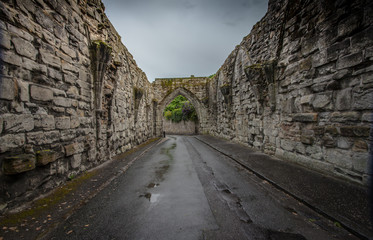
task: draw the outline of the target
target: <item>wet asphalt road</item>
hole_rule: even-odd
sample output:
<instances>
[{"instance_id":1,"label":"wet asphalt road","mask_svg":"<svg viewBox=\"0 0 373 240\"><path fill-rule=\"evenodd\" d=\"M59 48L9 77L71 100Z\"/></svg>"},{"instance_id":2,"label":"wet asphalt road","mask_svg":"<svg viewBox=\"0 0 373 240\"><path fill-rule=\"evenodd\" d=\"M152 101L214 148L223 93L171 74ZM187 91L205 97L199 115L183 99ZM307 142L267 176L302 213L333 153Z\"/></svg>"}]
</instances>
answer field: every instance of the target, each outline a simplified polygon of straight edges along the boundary
<instances>
[{"instance_id":1,"label":"wet asphalt road","mask_svg":"<svg viewBox=\"0 0 373 240\"><path fill-rule=\"evenodd\" d=\"M280 239L284 240L317 239L356 239L333 222L322 217L316 213L241 167L228 158L212 149L192 136L168 136L166 140L152 149L134 163L125 173L121 175L106 188L62 224L50 235L48 239L196 239Z\"/></svg>"}]
</instances>

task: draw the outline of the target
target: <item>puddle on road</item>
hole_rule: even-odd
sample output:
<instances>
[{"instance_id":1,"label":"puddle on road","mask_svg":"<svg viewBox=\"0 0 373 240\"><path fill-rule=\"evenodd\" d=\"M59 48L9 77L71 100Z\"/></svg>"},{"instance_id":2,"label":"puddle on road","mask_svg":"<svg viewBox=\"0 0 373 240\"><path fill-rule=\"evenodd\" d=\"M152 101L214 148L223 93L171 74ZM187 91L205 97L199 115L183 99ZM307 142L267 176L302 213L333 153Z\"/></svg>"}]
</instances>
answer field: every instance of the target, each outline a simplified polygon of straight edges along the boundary
<instances>
[{"instance_id":1,"label":"puddle on road","mask_svg":"<svg viewBox=\"0 0 373 240\"><path fill-rule=\"evenodd\" d=\"M161 184L155 183L149 183L147 187L148 188L154 188L160 185Z\"/></svg>"},{"instance_id":2,"label":"puddle on road","mask_svg":"<svg viewBox=\"0 0 373 240\"><path fill-rule=\"evenodd\" d=\"M140 197L144 197L148 199L150 203L155 203L159 201L159 198L161 194L154 194L150 193L146 193L143 195L138 196Z\"/></svg>"}]
</instances>

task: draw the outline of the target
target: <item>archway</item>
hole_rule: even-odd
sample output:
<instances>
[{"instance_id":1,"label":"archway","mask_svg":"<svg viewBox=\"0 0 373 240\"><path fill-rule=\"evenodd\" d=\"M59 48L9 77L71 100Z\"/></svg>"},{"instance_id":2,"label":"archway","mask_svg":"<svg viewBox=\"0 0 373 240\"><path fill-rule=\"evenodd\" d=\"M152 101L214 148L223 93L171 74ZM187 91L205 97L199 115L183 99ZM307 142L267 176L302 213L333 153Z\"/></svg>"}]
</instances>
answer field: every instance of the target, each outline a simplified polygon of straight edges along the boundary
<instances>
[{"instance_id":1,"label":"archway","mask_svg":"<svg viewBox=\"0 0 373 240\"><path fill-rule=\"evenodd\" d=\"M206 108L195 95L186 89L182 87L181 87L174 90L162 99L163 100L159 102L157 109L157 122L156 124L157 128L156 132L158 136L161 136L163 132L163 111L168 104L174 99L178 96L180 95L188 99L195 109L198 117L197 127L199 131L203 129L204 124L206 117Z\"/></svg>"}]
</instances>

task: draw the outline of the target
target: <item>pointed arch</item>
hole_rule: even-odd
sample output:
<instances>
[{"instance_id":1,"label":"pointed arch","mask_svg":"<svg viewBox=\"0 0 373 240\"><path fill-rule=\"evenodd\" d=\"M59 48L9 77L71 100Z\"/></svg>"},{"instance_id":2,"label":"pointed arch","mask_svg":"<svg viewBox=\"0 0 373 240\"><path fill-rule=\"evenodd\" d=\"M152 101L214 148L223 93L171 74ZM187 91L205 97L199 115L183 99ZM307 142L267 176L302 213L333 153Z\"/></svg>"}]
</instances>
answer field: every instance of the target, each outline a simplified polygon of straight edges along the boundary
<instances>
[{"instance_id":1,"label":"pointed arch","mask_svg":"<svg viewBox=\"0 0 373 240\"><path fill-rule=\"evenodd\" d=\"M190 102L194 107L197 113L198 119L198 123L200 126L203 121L202 120L206 118L206 108L202 102L191 92L183 87L180 87L175 89L167 95L159 102L157 112L157 135L162 135L163 131L163 125L162 121L163 117L163 111L168 104L174 99L178 96L181 95L188 99Z\"/></svg>"}]
</instances>

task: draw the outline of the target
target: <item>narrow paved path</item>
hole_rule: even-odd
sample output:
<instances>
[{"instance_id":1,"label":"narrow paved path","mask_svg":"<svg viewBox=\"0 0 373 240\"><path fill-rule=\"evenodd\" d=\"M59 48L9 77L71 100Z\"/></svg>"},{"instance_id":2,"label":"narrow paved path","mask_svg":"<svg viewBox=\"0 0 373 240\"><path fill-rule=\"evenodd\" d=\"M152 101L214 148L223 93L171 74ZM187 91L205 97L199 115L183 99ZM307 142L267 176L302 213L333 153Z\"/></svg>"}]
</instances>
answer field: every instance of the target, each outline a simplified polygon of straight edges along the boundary
<instances>
[{"instance_id":1,"label":"narrow paved path","mask_svg":"<svg viewBox=\"0 0 373 240\"><path fill-rule=\"evenodd\" d=\"M138 160L122 175L115 180L105 189L74 214L48 237L54 239L197 239L356 239L336 224L320 216L297 201L276 189L266 182L260 179L226 157L191 136L168 136L164 142L151 150Z\"/></svg>"}]
</instances>

